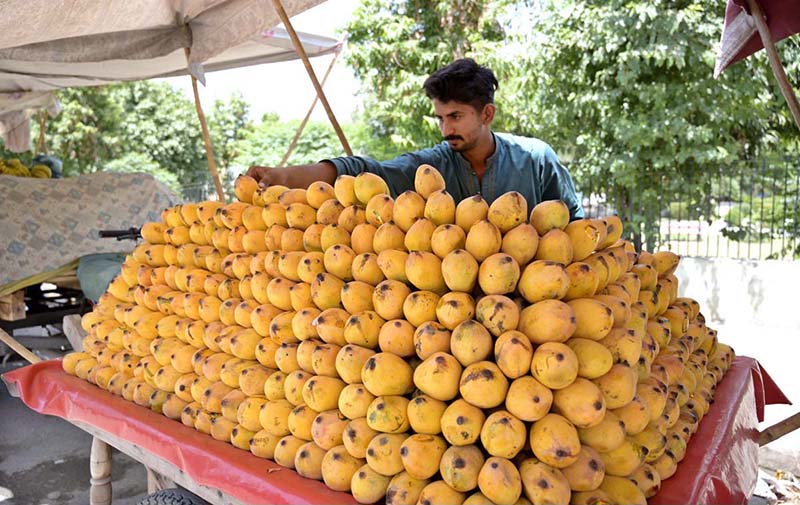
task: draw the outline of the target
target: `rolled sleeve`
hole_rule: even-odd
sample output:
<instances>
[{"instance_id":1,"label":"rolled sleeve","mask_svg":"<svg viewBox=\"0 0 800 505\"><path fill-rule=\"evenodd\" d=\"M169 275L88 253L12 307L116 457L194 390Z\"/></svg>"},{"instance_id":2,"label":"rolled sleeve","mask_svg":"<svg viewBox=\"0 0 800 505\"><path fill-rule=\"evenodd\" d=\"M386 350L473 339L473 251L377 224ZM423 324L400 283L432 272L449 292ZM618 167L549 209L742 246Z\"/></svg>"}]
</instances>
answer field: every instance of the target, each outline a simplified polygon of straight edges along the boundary
<instances>
[{"instance_id":1,"label":"rolled sleeve","mask_svg":"<svg viewBox=\"0 0 800 505\"><path fill-rule=\"evenodd\" d=\"M379 162L376 161L369 158L354 156L348 157L340 157L322 160L324 162L332 163L336 168L337 172L337 176L344 175L349 175L354 176L367 171L375 173L375 169L369 170L369 165L375 165L379 166Z\"/></svg>"}]
</instances>

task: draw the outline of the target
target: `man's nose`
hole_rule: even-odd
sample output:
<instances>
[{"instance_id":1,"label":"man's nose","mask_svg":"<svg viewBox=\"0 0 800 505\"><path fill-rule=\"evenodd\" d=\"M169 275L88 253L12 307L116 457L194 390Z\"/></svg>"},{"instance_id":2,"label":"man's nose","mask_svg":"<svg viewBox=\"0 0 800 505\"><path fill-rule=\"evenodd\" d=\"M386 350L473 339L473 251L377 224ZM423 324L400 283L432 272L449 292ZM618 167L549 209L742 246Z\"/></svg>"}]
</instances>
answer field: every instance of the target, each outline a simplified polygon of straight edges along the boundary
<instances>
[{"instance_id":1,"label":"man's nose","mask_svg":"<svg viewBox=\"0 0 800 505\"><path fill-rule=\"evenodd\" d=\"M440 126L440 130L443 136L448 136L454 133L452 125L447 121L446 120L442 122Z\"/></svg>"}]
</instances>

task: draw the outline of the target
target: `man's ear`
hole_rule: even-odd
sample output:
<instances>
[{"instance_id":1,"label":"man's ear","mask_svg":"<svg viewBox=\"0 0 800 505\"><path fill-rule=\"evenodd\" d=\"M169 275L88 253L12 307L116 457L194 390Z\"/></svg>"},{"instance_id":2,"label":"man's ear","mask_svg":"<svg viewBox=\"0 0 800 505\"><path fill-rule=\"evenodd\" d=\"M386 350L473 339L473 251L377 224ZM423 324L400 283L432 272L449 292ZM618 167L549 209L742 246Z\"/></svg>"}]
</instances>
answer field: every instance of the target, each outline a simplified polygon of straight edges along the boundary
<instances>
[{"instance_id":1,"label":"man's ear","mask_svg":"<svg viewBox=\"0 0 800 505\"><path fill-rule=\"evenodd\" d=\"M490 103L485 105L481 113L481 119L482 123L486 125L490 125L494 118L496 111L496 106Z\"/></svg>"}]
</instances>

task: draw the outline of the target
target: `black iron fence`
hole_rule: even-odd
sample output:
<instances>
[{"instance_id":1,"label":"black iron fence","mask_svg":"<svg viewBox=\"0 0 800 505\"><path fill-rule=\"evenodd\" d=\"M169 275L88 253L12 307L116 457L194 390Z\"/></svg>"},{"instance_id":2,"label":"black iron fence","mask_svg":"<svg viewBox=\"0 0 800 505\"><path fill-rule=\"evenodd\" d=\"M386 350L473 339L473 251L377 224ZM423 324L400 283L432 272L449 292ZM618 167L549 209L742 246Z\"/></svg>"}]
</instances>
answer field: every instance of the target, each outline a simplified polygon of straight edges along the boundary
<instances>
[{"instance_id":1,"label":"black iron fence","mask_svg":"<svg viewBox=\"0 0 800 505\"><path fill-rule=\"evenodd\" d=\"M800 254L800 162L796 159L776 160L738 163L715 172L700 173L691 183L665 178L660 181L659 190L651 193L632 188L624 192L625 204L619 204L620 198L611 196L611 191L595 191L583 201L590 218L618 212L626 224L626 237L648 250L667 249L682 255L691 256L748 259L799 259Z\"/></svg>"}]
</instances>

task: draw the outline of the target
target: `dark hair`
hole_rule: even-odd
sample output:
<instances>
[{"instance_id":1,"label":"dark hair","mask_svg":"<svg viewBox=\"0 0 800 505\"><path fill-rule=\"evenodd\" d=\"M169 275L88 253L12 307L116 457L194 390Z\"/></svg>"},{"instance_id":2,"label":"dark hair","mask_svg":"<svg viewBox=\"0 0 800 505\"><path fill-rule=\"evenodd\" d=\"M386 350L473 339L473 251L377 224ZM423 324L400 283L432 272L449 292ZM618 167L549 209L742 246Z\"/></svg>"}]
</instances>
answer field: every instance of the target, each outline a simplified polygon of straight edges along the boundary
<instances>
[{"instance_id":1,"label":"dark hair","mask_svg":"<svg viewBox=\"0 0 800 505\"><path fill-rule=\"evenodd\" d=\"M469 104L480 110L487 104L493 103L494 93L498 87L498 83L492 71L488 68L480 65L470 58L463 58L455 61L431 74L424 83L423 87L427 96L432 99L436 99L444 103L452 101Z\"/></svg>"}]
</instances>

